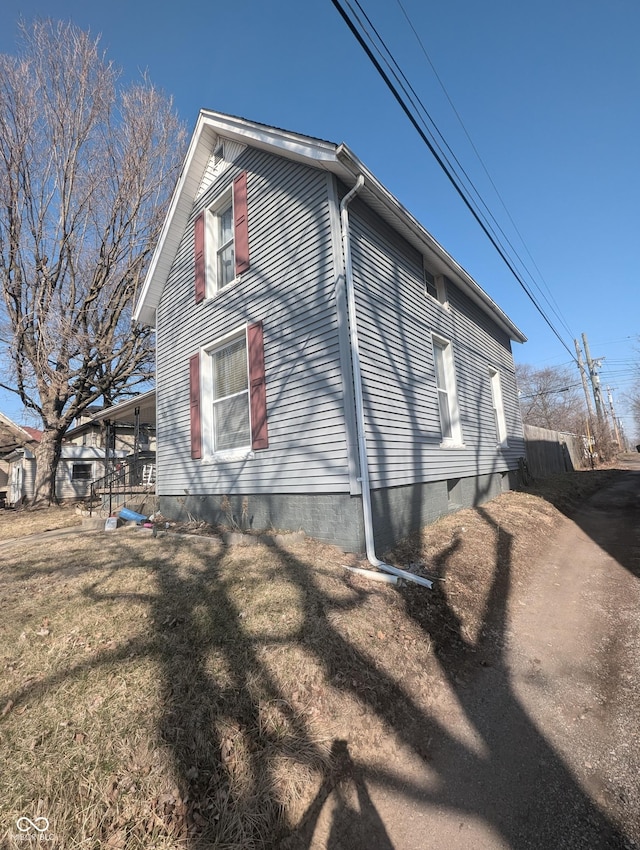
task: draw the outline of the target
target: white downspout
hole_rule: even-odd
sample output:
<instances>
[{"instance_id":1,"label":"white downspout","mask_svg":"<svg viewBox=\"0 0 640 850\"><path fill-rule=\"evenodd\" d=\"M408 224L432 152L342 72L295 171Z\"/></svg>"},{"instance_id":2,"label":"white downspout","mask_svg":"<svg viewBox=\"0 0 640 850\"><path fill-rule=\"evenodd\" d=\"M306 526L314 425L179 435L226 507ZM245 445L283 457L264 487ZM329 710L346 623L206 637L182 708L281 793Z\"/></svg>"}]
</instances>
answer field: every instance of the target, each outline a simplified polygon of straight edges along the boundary
<instances>
[{"instance_id":1,"label":"white downspout","mask_svg":"<svg viewBox=\"0 0 640 850\"><path fill-rule=\"evenodd\" d=\"M351 255L348 205L364 186L365 178L360 173L354 186L345 196L340 204L340 211L342 238L345 267L345 278L348 308L350 345L353 374L356 415L356 426L358 438L358 448L364 524L366 552L369 563L383 571L427 587L432 588L431 581L381 561L376 557L373 530L373 524L364 414L362 378L360 365L355 296Z\"/></svg>"}]
</instances>

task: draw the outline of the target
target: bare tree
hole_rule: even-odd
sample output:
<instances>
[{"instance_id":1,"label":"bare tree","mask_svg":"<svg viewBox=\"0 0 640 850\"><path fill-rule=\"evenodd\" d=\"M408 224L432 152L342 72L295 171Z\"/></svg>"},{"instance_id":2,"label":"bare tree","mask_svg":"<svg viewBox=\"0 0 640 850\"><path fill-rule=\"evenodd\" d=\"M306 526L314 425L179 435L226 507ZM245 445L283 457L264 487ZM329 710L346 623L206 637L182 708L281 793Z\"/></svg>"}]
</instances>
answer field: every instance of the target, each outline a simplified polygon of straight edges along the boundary
<instances>
[{"instance_id":1,"label":"bare tree","mask_svg":"<svg viewBox=\"0 0 640 850\"><path fill-rule=\"evenodd\" d=\"M633 388L626 393L624 397L624 400L633 419L635 434L632 438L632 442L634 446L640 443L640 381L638 381Z\"/></svg>"},{"instance_id":2,"label":"bare tree","mask_svg":"<svg viewBox=\"0 0 640 850\"><path fill-rule=\"evenodd\" d=\"M120 73L99 49L99 40L69 23L38 21L30 27L20 24L21 40L18 56L0 55L0 278L3 294L2 339L14 382L0 385L17 393L25 407L40 415L44 432L37 451L36 500L55 498L55 473L64 434L76 416L102 397L107 405L137 383L150 379L153 367L153 341L149 330L131 325L130 313L163 221L170 189L183 156L185 134L170 101L143 77L137 84L120 85Z\"/></svg>"},{"instance_id":3,"label":"bare tree","mask_svg":"<svg viewBox=\"0 0 640 850\"><path fill-rule=\"evenodd\" d=\"M515 370L523 421L531 425L571 433L585 433L586 423L586 411L581 387L573 370L560 367L549 367L538 369L528 365L518 365Z\"/></svg>"}]
</instances>

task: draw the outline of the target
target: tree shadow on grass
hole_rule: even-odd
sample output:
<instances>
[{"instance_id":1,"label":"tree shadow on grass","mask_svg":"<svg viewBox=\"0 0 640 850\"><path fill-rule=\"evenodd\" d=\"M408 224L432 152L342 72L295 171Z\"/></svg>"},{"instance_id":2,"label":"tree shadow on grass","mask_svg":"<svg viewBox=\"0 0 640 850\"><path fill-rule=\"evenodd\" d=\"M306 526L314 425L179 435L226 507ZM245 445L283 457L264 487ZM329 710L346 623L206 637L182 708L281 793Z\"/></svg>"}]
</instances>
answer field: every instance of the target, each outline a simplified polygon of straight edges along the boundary
<instances>
[{"instance_id":1,"label":"tree shadow on grass","mask_svg":"<svg viewBox=\"0 0 640 850\"><path fill-rule=\"evenodd\" d=\"M559 755L529 719L513 691L504 652L511 581L511 537L481 510L481 514L494 532L496 557L493 582L483 619L482 638L472 645L442 586L433 593L409 587L401 591L408 613L423 631L483 748L472 748L412 696L401 681L336 628L335 613L356 613L372 591L359 582L345 579L345 593L330 595L319 581L319 566L302 552L284 549L273 541L268 551L272 559L260 574L249 568L260 554L252 549L244 556L201 545L191 548L190 566L175 567L172 561L188 543L148 540L146 572L156 551L163 553L155 568L155 594L141 593L139 599L149 605L150 634L111 652L103 652L86 664L87 668L135 657L152 657L159 677L159 711L158 744L169 756L174 790L150 802L164 836L192 850L221 846L246 850L276 846L287 832L284 809L309 781L320 787L315 800L299 820L299 829L289 829L283 845L296 850L312 846L315 827L331 797L326 847L356 850L389 850L393 837L376 806L375 789L388 790L422 811L436 807L484 821L510 848L623 848L624 838L580 788ZM299 652L320 670L326 687L364 709L438 781L428 786L399 775L394 770L357 761L341 743L330 752L314 733L309 711L322 711L321 701L298 704L293 693L295 683L284 680L273 653L286 657ZM118 574L119 564L84 589L92 602L137 598L108 582ZM261 620L248 617L243 607L261 588L281 581ZM38 683L36 690L14 695L15 701L36 698L80 670L77 666ZM279 620L293 606L279 594L292 592L300 619L283 629ZM127 847L144 846L143 826L130 822ZM121 563L136 563L140 552L123 544ZM456 540L439 557L444 568L458 545ZM476 662L481 655L491 666L479 668Z\"/></svg>"}]
</instances>

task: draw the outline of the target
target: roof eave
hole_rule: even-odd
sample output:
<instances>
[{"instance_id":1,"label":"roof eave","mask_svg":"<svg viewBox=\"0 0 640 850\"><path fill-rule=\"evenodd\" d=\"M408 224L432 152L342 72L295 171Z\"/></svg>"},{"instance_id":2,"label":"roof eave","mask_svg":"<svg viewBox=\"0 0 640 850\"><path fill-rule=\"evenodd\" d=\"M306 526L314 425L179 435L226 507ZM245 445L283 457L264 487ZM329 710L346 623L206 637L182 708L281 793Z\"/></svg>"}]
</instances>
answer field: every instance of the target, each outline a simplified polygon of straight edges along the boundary
<instances>
[{"instance_id":1,"label":"roof eave","mask_svg":"<svg viewBox=\"0 0 640 850\"><path fill-rule=\"evenodd\" d=\"M135 413L136 407L147 408L153 407L155 412L155 401L156 391L154 389L113 405L95 414L90 421L91 423L100 422L105 420L122 421L120 417L125 416L131 413Z\"/></svg>"},{"instance_id":2,"label":"roof eave","mask_svg":"<svg viewBox=\"0 0 640 850\"><path fill-rule=\"evenodd\" d=\"M219 135L266 151L277 151L293 160L329 167L336 162L336 144L319 140L227 115L201 109L177 183L171 198L167 214L136 306L133 313L133 321L155 326L156 310L183 232L192 210L193 202L208 162L215 136Z\"/></svg>"},{"instance_id":3,"label":"roof eave","mask_svg":"<svg viewBox=\"0 0 640 850\"><path fill-rule=\"evenodd\" d=\"M457 285L515 341L526 342L526 337L489 296L417 220L377 179L345 144L340 145L208 110L201 110L193 135L143 287L132 319L151 326L155 325L156 310L184 229L192 210L193 201L203 176L213 144L214 137L218 135L271 152L277 152L293 160L323 168L333 173L351 187L361 173L365 178L365 186L362 193L374 209L420 251L432 256L441 272L451 277Z\"/></svg>"},{"instance_id":4,"label":"roof eave","mask_svg":"<svg viewBox=\"0 0 640 850\"><path fill-rule=\"evenodd\" d=\"M486 313L508 334L511 340L522 343L526 342L527 338L473 278L393 195L387 190L346 145L340 145L337 151L337 159L345 165L350 175L349 184L354 182L361 173L365 178L365 183L361 194L378 213L422 253L430 255L435 261L439 272L446 274Z\"/></svg>"}]
</instances>

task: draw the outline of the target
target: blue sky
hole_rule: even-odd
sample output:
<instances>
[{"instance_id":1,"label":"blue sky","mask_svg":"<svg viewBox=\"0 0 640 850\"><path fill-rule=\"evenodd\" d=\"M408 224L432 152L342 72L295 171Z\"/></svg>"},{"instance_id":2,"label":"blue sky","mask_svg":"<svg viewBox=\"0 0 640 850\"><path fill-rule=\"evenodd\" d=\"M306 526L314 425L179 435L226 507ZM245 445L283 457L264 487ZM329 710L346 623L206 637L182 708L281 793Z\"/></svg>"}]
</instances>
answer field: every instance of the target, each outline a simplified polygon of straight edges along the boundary
<instances>
[{"instance_id":1,"label":"blue sky","mask_svg":"<svg viewBox=\"0 0 640 850\"><path fill-rule=\"evenodd\" d=\"M634 427L625 415L624 394L632 386L634 364L638 362L638 246L640 242L638 143L640 136L640 63L637 58L640 6L636 0L541 0L531 5L506 0L454 0L438 4L415 0L401 1L524 241L523 246L406 20L398 0L360 0L510 240L561 318L535 293L573 353L573 338L586 332L593 357L604 357L601 382L614 388L614 400L630 437ZM514 344L515 361L539 367L571 364L569 355L544 322L452 188L329 0L234 0L161 4L140 0L113 0L106 4L74 0L3 0L0 52L14 52L18 17L68 19L102 37L103 46L129 79L146 70L154 83L173 96L178 113L191 130L200 108L214 109L337 142L345 142L485 289L530 339L525 345ZM20 422L22 413L11 398L0 397L1 408Z\"/></svg>"}]
</instances>

